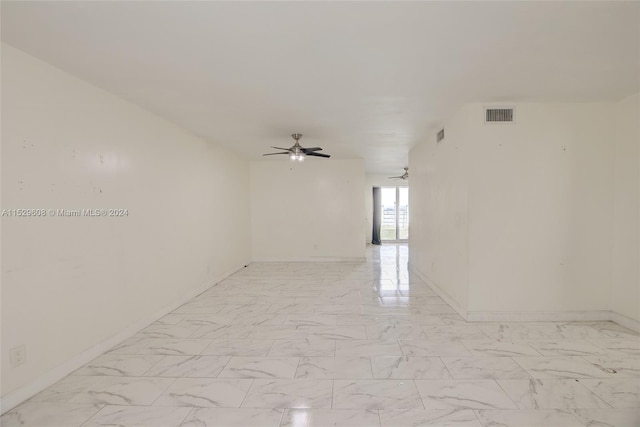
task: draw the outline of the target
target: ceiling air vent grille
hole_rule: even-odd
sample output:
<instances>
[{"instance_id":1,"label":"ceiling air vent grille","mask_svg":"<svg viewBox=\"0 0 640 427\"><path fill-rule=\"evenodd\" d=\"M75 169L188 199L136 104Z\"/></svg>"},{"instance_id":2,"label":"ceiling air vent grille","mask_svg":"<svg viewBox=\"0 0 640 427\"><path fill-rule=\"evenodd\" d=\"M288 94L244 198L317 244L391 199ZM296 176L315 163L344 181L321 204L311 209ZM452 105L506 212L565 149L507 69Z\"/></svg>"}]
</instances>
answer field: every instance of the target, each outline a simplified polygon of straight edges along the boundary
<instances>
[{"instance_id":1,"label":"ceiling air vent grille","mask_svg":"<svg viewBox=\"0 0 640 427\"><path fill-rule=\"evenodd\" d=\"M444 128L437 132L436 138L437 136L437 142L439 142L443 140L445 136L445 133Z\"/></svg>"},{"instance_id":2,"label":"ceiling air vent grille","mask_svg":"<svg viewBox=\"0 0 640 427\"><path fill-rule=\"evenodd\" d=\"M514 122L514 108L485 108L485 120L487 123L500 122Z\"/></svg>"}]
</instances>

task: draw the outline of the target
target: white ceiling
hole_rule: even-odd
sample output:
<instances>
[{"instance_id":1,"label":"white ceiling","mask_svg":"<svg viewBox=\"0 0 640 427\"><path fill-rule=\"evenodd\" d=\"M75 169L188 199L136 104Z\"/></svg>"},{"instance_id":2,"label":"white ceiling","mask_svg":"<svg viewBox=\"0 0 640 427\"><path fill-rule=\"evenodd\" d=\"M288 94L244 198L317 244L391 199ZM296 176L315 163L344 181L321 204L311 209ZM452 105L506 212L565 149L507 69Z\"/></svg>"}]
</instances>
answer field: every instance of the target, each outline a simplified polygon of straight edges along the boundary
<instances>
[{"instance_id":1,"label":"white ceiling","mask_svg":"<svg viewBox=\"0 0 640 427\"><path fill-rule=\"evenodd\" d=\"M321 146L336 158L364 157L368 172L401 174L411 146L435 132L438 124L464 102L565 101L614 100L640 90L640 2L172 2L2 2L2 39L7 43L154 112L206 138L257 159L273 145L289 147L292 143L291 132L303 132L302 146Z\"/></svg>"}]
</instances>

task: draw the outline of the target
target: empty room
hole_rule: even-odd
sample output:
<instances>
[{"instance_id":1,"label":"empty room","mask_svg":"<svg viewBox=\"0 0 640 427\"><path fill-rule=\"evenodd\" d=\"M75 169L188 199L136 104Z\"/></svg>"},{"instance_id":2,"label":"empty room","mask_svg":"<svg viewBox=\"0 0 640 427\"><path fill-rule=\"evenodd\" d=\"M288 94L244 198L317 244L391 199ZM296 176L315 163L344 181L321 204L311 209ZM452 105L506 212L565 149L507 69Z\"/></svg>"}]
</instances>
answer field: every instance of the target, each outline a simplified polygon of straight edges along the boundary
<instances>
[{"instance_id":1,"label":"empty room","mask_svg":"<svg viewBox=\"0 0 640 427\"><path fill-rule=\"evenodd\" d=\"M5 427L406 427L410 426L455 427L640 427L640 1L471 2L335 1L1 1L1 183L0 426Z\"/></svg>"}]
</instances>

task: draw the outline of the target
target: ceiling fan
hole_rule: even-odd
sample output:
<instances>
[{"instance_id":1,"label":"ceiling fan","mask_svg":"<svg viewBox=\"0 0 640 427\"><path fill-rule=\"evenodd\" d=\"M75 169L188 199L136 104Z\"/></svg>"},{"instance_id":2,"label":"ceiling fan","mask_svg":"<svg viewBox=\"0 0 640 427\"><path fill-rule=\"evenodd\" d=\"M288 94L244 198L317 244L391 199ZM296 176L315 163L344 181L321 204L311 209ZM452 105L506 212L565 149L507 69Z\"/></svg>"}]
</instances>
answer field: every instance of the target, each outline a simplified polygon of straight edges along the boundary
<instances>
[{"instance_id":1,"label":"ceiling fan","mask_svg":"<svg viewBox=\"0 0 640 427\"><path fill-rule=\"evenodd\" d=\"M401 176L389 177L389 179L397 179L408 180L409 176L408 169L409 169L408 167L404 167L404 171L405 171Z\"/></svg>"},{"instance_id":2,"label":"ceiling fan","mask_svg":"<svg viewBox=\"0 0 640 427\"><path fill-rule=\"evenodd\" d=\"M288 154L292 161L303 161L306 156L313 156L317 157L330 158L331 156L326 154L318 153L317 152L323 149L320 147L305 148L300 145L299 142L303 135L296 133L291 135L295 142L293 146L289 148L273 147L275 146L270 147L272 148L285 151L273 153L267 153L262 156Z\"/></svg>"}]
</instances>

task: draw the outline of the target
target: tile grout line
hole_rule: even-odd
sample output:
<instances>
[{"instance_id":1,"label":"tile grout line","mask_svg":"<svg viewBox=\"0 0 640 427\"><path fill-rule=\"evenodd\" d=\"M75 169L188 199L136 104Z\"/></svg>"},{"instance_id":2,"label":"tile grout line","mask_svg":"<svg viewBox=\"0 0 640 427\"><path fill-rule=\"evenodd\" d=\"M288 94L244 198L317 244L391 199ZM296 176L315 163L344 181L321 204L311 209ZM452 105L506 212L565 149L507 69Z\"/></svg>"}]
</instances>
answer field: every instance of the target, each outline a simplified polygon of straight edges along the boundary
<instances>
[{"instance_id":1,"label":"tile grout line","mask_svg":"<svg viewBox=\"0 0 640 427\"><path fill-rule=\"evenodd\" d=\"M570 413L578 422L586 427L588 427L588 424L586 424L579 418L577 413L576 412L581 409L589 409L587 408L570 408L565 411Z\"/></svg>"},{"instance_id":2,"label":"tile grout line","mask_svg":"<svg viewBox=\"0 0 640 427\"><path fill-rule=\"evenodd\" d=\"M154 363L145 370L142 372L140 376L147 376L144 374L146 374L162 362L168 356L166 355L162 355L156 363Z\"/></svg>"},{"instance_id":3,"label":"tile grout line","mask_svg":"<svg viewBox=\"0 0 640 427\"><path fill-rule=\"evenodd\" d=\"M597 398L601 400L606 404L610 406L611 407L607 409L618 409L612 404L593 390L593 389L580 381L580 380L589 379L593 379L601 381L604 379L588 378L581 378L579 379L573 379L577 382L583 387L586 389ZM586 409L588 408L583 408Z\"/></svg>"},{"instance_id":4,"label":"tile grout line","mask_svg":"<svg viewBox=\"0 0 640 427\"><path fill-rule=\"evenodd\" d=\"M107 404L104 404L94 413L90 416L83 422L80 425L80 427L87 425L87 423L96 417L102 410L108 406Z\"/></svg>"},{"instance_id":5,"label":"tile grout line","mask_svg":"<svg viewBox=\"0 0 640 427\"><path fill-rule=\"evenodd\" d=\"M284 416L287 410L288 409L281 409L280 420L278 424L278 426L282 426L284 421Z\"/></svg>"},{"instance_id":6,"label":"tile grout line","mask_svg":"<svg viewBox=\"0 0 640 427\"><path fill-rule=\"evenodd\" d=\"M446 364L443 359L443 356L439 356L438 358L442 364L445 370L448 374L451 380L452 379L456 379L451 372Z\"/></svg>"},{"instance_id":7,"label":"tile grout line","mask_svg":"<svg viewBox=\"0 0 640 427\"><path fill-rule=\"evenodd\" d=\"M295 369L293 373L293 380L297 379L297 375L299 367L303 357L302 356L298 356L298 361Z\"/></svg>"},{"instance_id":8,"label":"tile grout line","mask_svg":"<svg viewBox=\"0 0 640 427\"><path fill-rule=\"evenodd\" d=\"M172 381L165 387L162 390L154 400L148 405L143 405L149 407L154 407L154 405L158 400L162 396L163 396L168 389L176 383L179 378L173 378L173 381ZM153 377L144 377L147 378L155 378Z\"/></svg>"},{"instance_id":9,"label":"tile grout line","mask_svg":"<svg viewBox=\"0 0 640 427\"><path fill-rule=\"evenodd\" d=\"M476 419L480 425L480 426L485 427L485 425L481 420L478 414L479 410L477 409L472 409L472 413L473 413Z\"/></svg>"},{"instance_id":10,"label":"tile grout line","mask_svg":"<svg viewBox=\"0 0 640 427\"><path fill-rule=\"evenodd\" d=\"M256 380L252 378L251 383L238 407L238 408L242 408L244 406L242 406L246 400L254 385Z\"/></svg>"},{"instance_id":11,"label":"tile grout line","mask_svg":"<svg viewBox=\"0 0 640 427\"><path fill-rule=\"evenodd\" d=\"M427 410L427 405L426 405L418 387L415 379L414 379L412 380L411 380L413 384L421 403L422 407L423 410Z\"/></svg>"},{"instance_id":12,"label":"tile grout line","mask_svg":"<svg viewBox=\"0 0 640 427\"><path fill-rule=\"evenodd\" d=\"M518 404L504 388L498 379L493 379L493 380L514 405L516 407L513 409L521 409Z\"/></svg>"},{"instance_id":13,"label":"tile grout line","mask_svg":"<svg viewBox=\"0 0 640 427\"><path fill-rule=\"evenodd\" d=\"M214 378L218 378L222 379L223 378L219 375L223 373L226 368L233 359L236 356L226 356L229 357L229 358L223 367ZM216 357L225 357L223 356L213 356Z\"/></svg>"},{"instance_id":14,"label":"tile grout line","mask_svg":"<svg viewBox=\"0 0 640 427\"><path fill-rule=\"evenodd\" d=\"M194 407L189 410L180 423L181 424L178 424L179 427L184 425L186 419L187 419L195 412L197 408L195 407Z\"/></svg>"},{"instance_id":15,"label":"tile grout line","mask_svg":"<svg viewBox=\"0 0 640 427\"><path fill-rule=\"evenodd\" d=\"M335 379L332 379L331 399L331 403L330 408L332 411L334 408L334 404L335 386Z\"/></svg>"}]
</instances>

